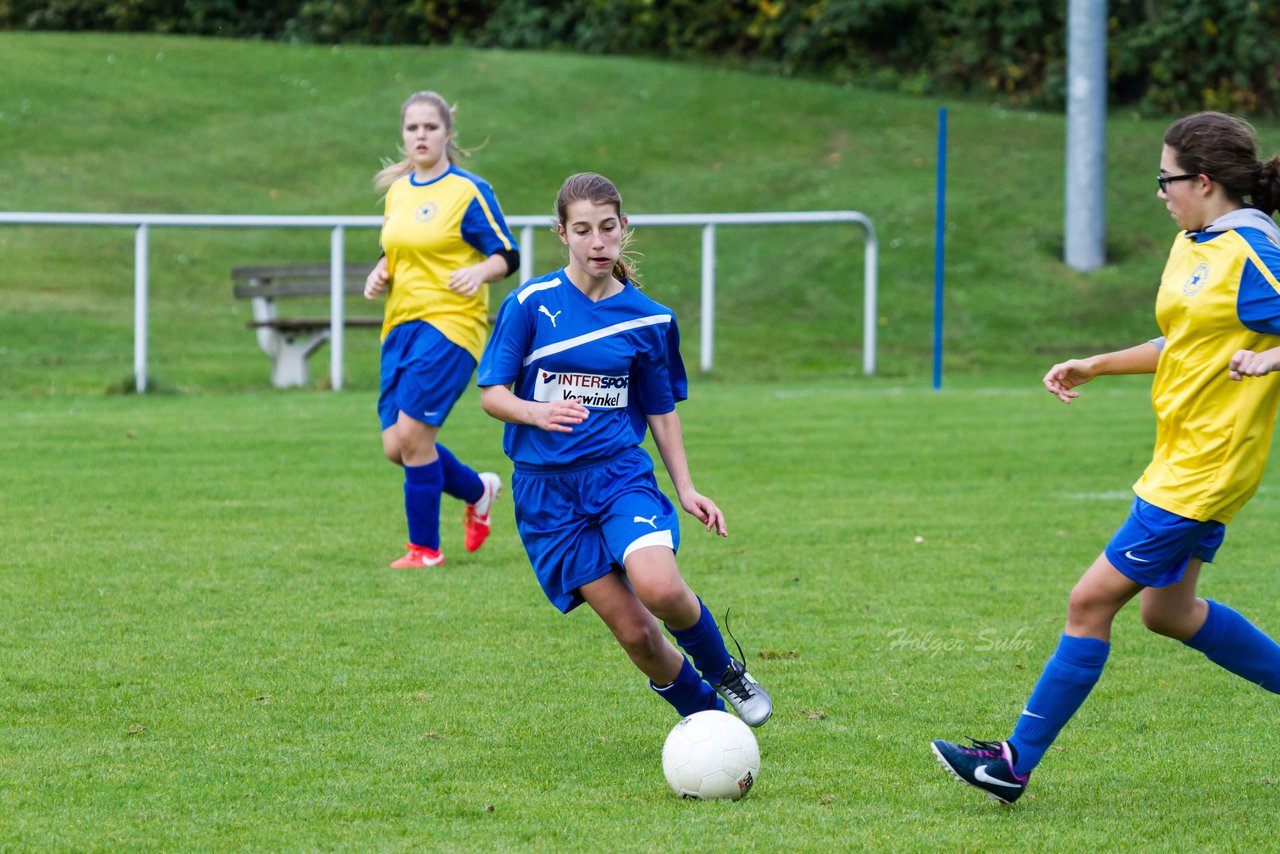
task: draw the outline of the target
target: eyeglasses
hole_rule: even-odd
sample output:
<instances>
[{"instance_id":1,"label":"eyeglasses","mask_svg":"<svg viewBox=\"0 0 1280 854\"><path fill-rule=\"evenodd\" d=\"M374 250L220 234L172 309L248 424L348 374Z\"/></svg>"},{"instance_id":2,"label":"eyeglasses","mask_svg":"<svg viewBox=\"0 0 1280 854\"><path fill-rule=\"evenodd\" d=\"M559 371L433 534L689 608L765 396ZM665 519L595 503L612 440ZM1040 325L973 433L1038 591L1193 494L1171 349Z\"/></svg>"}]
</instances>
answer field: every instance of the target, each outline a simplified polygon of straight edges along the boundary
<instances>
[{"instance_id":1,"label":"eyeglasses","mask_svg":"<svg viewBox=\"0 0 1280 854\"><path fill-rule=\"evenodd\" d=\"M1200 173L1183 174L1171 176L1157 175L1156 179L1161 192L1168 192L1168 186L1171 182L1194 179L1200 177Z\"/></svg>"}]
</instances>

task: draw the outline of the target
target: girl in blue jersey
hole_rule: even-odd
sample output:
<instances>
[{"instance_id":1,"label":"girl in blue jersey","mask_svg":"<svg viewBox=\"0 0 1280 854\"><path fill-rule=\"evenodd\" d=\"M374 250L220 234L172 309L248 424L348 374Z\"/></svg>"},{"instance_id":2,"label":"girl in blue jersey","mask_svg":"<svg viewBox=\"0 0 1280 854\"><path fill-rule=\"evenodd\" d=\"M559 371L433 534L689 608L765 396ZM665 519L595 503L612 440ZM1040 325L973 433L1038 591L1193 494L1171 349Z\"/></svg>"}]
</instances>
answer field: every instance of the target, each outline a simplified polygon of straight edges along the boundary
<instances>
[{"instance_id":1,"label":"girl in blue jersey","mask_svg":"<svg viewBox=\"0 0 1280 854\"><path fill-rule=\"evenodd\" d=\"M443 565L439 529L442 492L464 501L464 546L469 552L480 548L490 531L490 508L502 485L495 472L476 473L436 440L438 433L455 402L465 389L483 349L488 326L488 283L506 276L519 267L516 246L491 188L482 178L459 169L454 162L460 153L452 138L453 111L440 95L430 91L412 94L400 109L404 160L387 166L375 176L375 186L387 190L381 242L385 253L366 280L365 296L372 300L387 291L381 362L381 390L378 406L384 451L390 461L403 467L405 508L410 540L407 553L390 565L397 568Z\"/></svg>"},{"instance_id":2,"label":"girl in blue jersey","mask_svg":"<svg viewBox=\"0 0 1280 854\"><path fill-rule=\"evenodd\" d=\"M710 531L726 537L725 517L715 503L693 488L675 404L687 396L676 321L669 309L641 294L622 255L628 227L615 186L601 175L583 173L567 178L556 200L556 230L570 257L567 267L523 284L504 300L478 373L484 411L506 423L503 448L514 463L512 484L518 530L545 594L564 613L585 602L599 615L656 692L682 715L723 707L718 691L749 726L761 726L772 714L771 700L737 659L731 658L712 614L685 583L675 561L680 529L673 505L657 487L652 460L640 444L649 428L683 507ZM692 665L663 634L659 619L693 660Z\"/></svg>"},{"instance_id":3,"label":"girl in blue jersey","mask_svg":"<svg viewBox=\"0 0 1280 854\"><path fill-rule=\"evenodd\" d=\"M1270 216L1280 203L1280 156L1261 164L1252 127L1233 117L1209 111L1175 121L1164 134L1157 193L1180 228L1162 276L1155 312L1163 337L1121 351L1058 363L1044 376L1044 386L1065 404L1079 395L1075 388L1103 374L1155 373L1151 396L1158 419L1153 460L1134 487L1136 496L1128 519L1071 591L1065 630L1007 741L933 742L934 754L956 777L1007 803L1021 797L1033 769L1097 682L1109 653L1112 619L1129 600L1140 595L1143 622L1151 631L1179 640L1224 668L1272 692L1280 694L1280 646L1232 608L1195 595L1202 564L1213 561L1228 522L1256 491L1265 466L1280 396L1280 377L1266 376L1280 368L1280 230Z\"/></svg>"}]
</instances>

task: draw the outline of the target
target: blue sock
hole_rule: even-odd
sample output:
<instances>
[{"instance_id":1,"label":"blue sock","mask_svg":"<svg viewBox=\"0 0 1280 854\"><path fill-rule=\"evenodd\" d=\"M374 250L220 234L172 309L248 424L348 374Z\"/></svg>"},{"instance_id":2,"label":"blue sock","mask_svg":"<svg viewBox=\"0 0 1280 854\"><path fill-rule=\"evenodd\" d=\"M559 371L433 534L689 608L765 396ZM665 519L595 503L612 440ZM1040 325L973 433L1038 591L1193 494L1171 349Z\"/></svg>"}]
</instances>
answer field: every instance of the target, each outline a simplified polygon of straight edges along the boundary
<instances>
[{"instance_id":1,"label":"blue sock","mask_svg":"<svg viewBox=\"0 0 1280 854\"><path fill-rule=\"evenodd\" d=\"M706 710L715 710L724 711L724 705L718 694L700 676L687 659L684 659L681 671L670 685L660 688L650 680L650 686L656 693L673 706L682 717Z\"/></svg>"},{"instance_id":2,"label":"blue sock","mask_svg":"<svg viewBox=\"0 0 1280 854\"><path fill-rule=\"evenodd\" d=\"M701 610L699 618L695 624L684 629L676 630L666 626L679 645L690 657L703 678L713 683L718 682L731 661L722 635L712 615L699 598Z\"/></svg>"},{"instance_id":3,"label":"blue sock","mask_svg":"<svg viewBox=\"0 0 1280 854\"><path fill-rule=\"evenodd\" d=\"M443 473L443 492L453 497L458 498L469 504L474 503L482 497L484 490L484 485L475 471L461 462L449 449L440 443L435 443Z\"/></svg>"},{"instance_id":4,"label":"blue sock","mask_svg":"<svg viewBox=\"0 0 1280 854\"><path fill-rule=\"evenodd\" d=\"M1061 730L1082 704L1100 677L1111 645L1099 639L1075 637L1063 634L1056 650L1047 662L1009 741L1016 753L1015 772L1024 776L1034 769Z\"/></svg>"},{"instance_id":5,"label":"blue sock","mask_svg":"<svg viewBox=\"0 0 1280 854\"><path fill-rule=\"evenodd\" d=\"M1280 693L1280 646L1234 609L1211 600L1207 600L1209 608L1205 623L1185 645L1204 653L1210 660L1231 672L1259 685L1272 693Z\"/></svg>"},{"instance_id":6,"label":"blue sock","mask_svg":"<svg viewBox=\"0 0 1280 854\"><path fill-rule=\"evenodd\" d=\"M403 466L405 477L404 490L409 539L414 545L439 550L439 522L442 486L442 466L438 460L423 466Z\"/></svg>"}]
</instances>

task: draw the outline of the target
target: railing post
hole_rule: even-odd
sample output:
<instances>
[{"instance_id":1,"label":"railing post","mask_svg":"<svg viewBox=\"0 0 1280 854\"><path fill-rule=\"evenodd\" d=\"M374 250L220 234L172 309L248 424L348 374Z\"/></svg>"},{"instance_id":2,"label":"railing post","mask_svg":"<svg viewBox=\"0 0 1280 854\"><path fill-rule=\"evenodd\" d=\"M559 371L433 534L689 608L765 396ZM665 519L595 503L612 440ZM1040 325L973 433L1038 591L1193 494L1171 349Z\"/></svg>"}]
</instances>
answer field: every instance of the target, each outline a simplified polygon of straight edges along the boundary
<instances>
[{"instance_id":1,"label":"railing post","mask_svg":"<svg viewBox=\"0 0 1280 854\"><path fill-rule=\"evenodd\" d=\"M706 224L702 231L701 279L701 332L700 365L702 371L708 372L712 369L714 342L715 260L715 224Z\"/></svg>"},{"instance_id":2,"label":"railing post","mask_svg":"<svg viewBox=\"0 0 1280 854\"><path fill-rule=\"evenodd\" d=\"M526 225L521 229L520 246L519 250L520 256L519 282L517 282L517 286L534 277L534 226Z\"/></svg>"},{"instance_id":3,"label":"railing post","mask_svg":"<svg viewBox=\"0 0 1280 854\"><path fill-rule=\"evenodd\" d=\"M877 307L878 297L878 239L873 225L870 221L865 223L866 241L864 251L864 313L863 372L865 376L873 376L876 371L876 340L878 325Z\"/></svg>"},{"instance_id":4,"label":"railing post","mask_svg":"<svg viewBox=\"0 0 1280 854\"><path fill-rule=\"evenodd\" d=\"M344 366L344 326L345 272L344 249L344 226L340 225L334 227L331 234L330 281L331 308L330 315L330 382L332 390L339 391L343 388Z\"/></svg>"},{"instance_id":5,"label":"railing post","mask_svg":"<svg viewBox=\"0 0 1280 854\"><path fill-rule=\"evenodd\" d=\"M135 232L135 268L134 285L135 289L134 310L135 337L134 346L134 369L135 387L137 394L145 393L147 388L148 288L148 225L140 223Z\"/></svg>"}]
</instances>

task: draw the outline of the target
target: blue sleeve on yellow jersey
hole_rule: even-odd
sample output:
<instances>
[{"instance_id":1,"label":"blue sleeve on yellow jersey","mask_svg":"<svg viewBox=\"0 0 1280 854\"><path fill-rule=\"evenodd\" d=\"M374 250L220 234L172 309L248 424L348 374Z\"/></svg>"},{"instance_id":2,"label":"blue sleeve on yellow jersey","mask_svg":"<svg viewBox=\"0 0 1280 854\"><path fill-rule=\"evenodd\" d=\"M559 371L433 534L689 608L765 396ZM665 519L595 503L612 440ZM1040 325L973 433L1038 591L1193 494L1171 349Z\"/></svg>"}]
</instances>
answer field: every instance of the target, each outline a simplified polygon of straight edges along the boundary
<instances>
[{"instance_id":1,"label":"blue sleeve on yellow jersey","mask_svg":"<svg viewBox=\"0 0 1280 854\"><path fill-rule=\"evenodd\" d=\"M502 250L516 250L516 243L507 225L492 189L489 184L472 176L474 184L479 194L479 198L473 198L466 208L461 225L461 235L466 242L487 256L491 256Z\"/></svg>"},{"instance_id":2,"label":"blue sleeve on yellow jersey","mask_svg":"<svg viewBox=\"0 0 1280 854\"><path fill-rule=\"evenodd\" d=\"M1252 259L1246 261L1243 268L1237 300L1237 313L1242 324L1253 331L1273 335L1280 335L1280 295L1272 283L1280 269L1280 249L1258 230L1250 228L1239 228L1236 232L1246 240L1271 274L1271 281Z\"/></svg>"}]
</instances>

